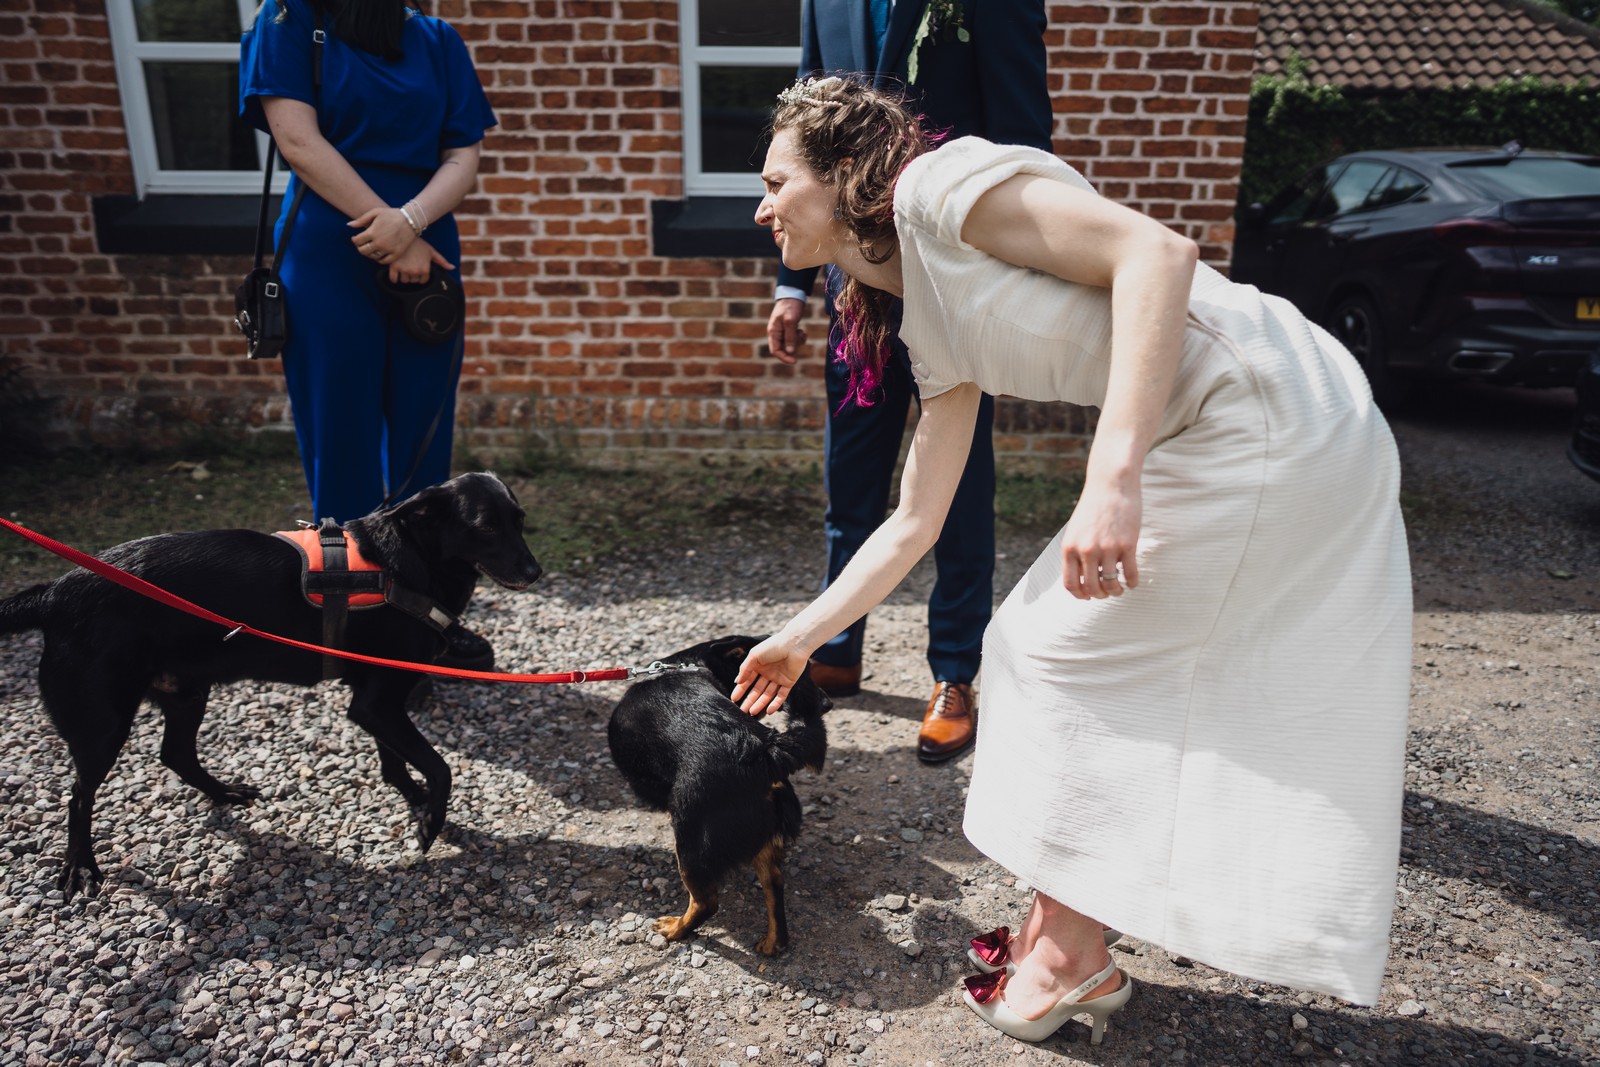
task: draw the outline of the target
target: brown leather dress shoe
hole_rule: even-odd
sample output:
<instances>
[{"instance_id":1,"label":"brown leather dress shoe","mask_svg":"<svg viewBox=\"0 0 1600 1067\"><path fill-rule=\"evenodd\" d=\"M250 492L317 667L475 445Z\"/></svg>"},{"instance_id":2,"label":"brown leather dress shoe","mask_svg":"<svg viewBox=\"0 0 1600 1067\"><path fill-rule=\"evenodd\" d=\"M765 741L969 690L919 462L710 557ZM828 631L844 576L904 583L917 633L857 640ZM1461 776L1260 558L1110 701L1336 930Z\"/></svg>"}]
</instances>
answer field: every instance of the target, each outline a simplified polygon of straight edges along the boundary
<instances>
[{"instance_id":1,"label":"brown leather dress shoe","mask_svg":"<svg viewBox=\"0 0 1600 1067\"><path fill-rule=\"evenodd\" d=\"M821 663L812 658L809 667L810 675L814 683L828 696L838 698L853 696L859 693L862 671L861 664L843 667Z\"/></svg>"},{"instance_id":2,"label":"brown leather dress shoe","mask_svg":"<svg viewBox=\"0 0 1600 1067\"><path fill-rule=\"evenodd\" d=\"M976 732L977 702L971 684L962 683L937 682L927 707L918 737L918 757L924 763L943 763L964 753L974 744Z\"/></svg>"}]
</instances>

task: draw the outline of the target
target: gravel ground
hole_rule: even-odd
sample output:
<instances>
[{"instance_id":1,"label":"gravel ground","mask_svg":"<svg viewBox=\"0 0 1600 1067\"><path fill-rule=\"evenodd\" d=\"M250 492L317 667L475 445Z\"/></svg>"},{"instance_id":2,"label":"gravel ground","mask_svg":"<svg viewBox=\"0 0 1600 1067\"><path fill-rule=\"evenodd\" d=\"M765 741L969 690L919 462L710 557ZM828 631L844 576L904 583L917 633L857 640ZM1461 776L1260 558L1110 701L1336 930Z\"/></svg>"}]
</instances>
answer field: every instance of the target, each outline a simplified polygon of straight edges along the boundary
<instances>
[{"instance_id":1,"label":"gravel ground","mask_svg":"<svg viewBox=\"0 0 1600 1067\"><path fill-rule=\"evenodd\" d=\"M827 771L797 778L808 822L788 865L791 950L771 961L749 951L764 922L754 879L738 880L700 937L669 947L649 932L651 918L682 909L666 816L638 809L610 763L603 729L621 683L542 688L441 683L420 724L454 768L456 786L445 834L425 858L414 851L402 801L381 782L372 743L342 718L343 689L237 685L214 695L201 753L218 776L257 783L264 796L248 809L217 809L159 765L155 715L144 714L98 804L97 847L109 880L98 897L65 903L51 888L63 843L69 764L35 697L36 635L0 644L0 801L0 1063L976 1064L981 1063L1225 1064L1264 1063L1514 1064L1599 1061L1600 802L1595 745L1600 714L1600 494L1562 456L1571 398L1557 393L1462 391L1395 424L1404 457L1417 583L1415 669L1400 889L1383 1001L1372 1010L1237 978L1139 942L1123 942L1116 957L1140 985L1099 1048L1076 1023L1038 1048L1011 1042L970 1017L954 994L968 937L1023 914L1028 891L973 851L958 830L969 760L922 768L910 748L928 684L921 654L923 571L873 619L867 691L832 711ZM811 528L698 531L654 556L609 561L589 575L553 575L524 595L484 590L471 620L495 641L504 667L529 670L638 664L715 634L771 629L812 592L821 539ZM1041 540L1003 543L1002 589L1025 568Z\"/></svg>"}]
</instances>

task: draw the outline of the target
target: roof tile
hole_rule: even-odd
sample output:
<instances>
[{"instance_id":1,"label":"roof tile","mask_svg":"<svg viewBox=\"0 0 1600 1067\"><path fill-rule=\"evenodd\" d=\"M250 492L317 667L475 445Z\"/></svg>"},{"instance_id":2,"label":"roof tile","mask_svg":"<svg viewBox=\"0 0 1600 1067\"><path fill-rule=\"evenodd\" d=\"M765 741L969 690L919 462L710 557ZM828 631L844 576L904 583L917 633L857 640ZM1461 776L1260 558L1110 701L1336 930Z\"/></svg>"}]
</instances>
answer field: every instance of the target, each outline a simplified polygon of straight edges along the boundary
<instances>
[{"instance_id":1,"label":"roof tile","mask_svg":"<svg viewBox=\"0 0 1600 1067\"><path fill-rule=\"evenodd\" d=\"M1439 0L1415 0L1408 6L1371 2L1331 3L1320 0L1263 0L1258 31L1257 74L1282 74L1291 55L1298 53L1305 60L1306 72L1314 84L1338 84L1364 90L1449 87L1467 83L1486 85L1508 78L1530 76L1565 84L1600 77L1600 32L1542 15L1533 0L1484 0L1452 3Z\"/></svg>"}]
</instances>

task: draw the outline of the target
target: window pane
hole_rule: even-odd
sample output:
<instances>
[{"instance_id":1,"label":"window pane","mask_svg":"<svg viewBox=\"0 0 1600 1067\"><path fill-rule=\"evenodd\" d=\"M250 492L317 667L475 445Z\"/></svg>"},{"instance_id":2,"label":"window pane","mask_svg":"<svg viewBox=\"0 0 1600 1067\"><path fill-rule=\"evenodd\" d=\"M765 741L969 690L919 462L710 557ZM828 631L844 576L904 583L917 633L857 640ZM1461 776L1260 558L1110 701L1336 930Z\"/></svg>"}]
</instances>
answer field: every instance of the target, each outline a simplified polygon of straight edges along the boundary
<instances>
[{"instance_id":1,"label":"window pane","mask_svg":"<svg viewBox=\"0 0 1600 1067\"><path fill-rule=\"evenodd\" d=\"M1362 160L1358 160L1350 163L1330 188L1327 201L1319 207L1319 214L1342 213L1364 206L1379 180L1387 174L1390 168L1385 164Z\"/></svg>"},{"instance_id":2,"label":"window pane","mask_svg":"<svg viewBox=\"0 0 1600 1067\"><path fill-rule=\"evenodd\" d=\"M1387 206L1404 202L1413 198L1427 186L1426 181L1411 171L1398 167L1393 170L1393 176L1386 185L1369 195L1367 207Z\"/></svg>"},{"instance_id":3,"label":"window pane","mask_svg":"<svg viewBox=\"0 0 1600 1067\"><path fill-rule=\"evenodd\" d=\"M159 165L162 170L257 170L263 162L258 155L254 132L235 115L238 92L238 66L234 63L149 62L143 64Z\"/></svg>"},{"instance_id":4,"label":"window pane","mask_svg":"<svg viewBox=\"0 0 1600 1067\"><path fill-rule=\"evenodd\" d=\"M1292 187L1280 194L1267 208L1271 224L1286 224L1299 222L1318 198L1326 185L1328 169L1325 165L1311 171Z\"/></svg>"},{"instance_id":5,"label":"window pane","mask_svg":"<svg viewBox=\"0 0 1600 1067\"><path fill-rule=\"evenodd\" d=\"M132 0L139 38L143 41L205 42L237 42L241 31L238 0ZM276 8L276 0L270 0L267 16L272 17Z\"/></svg>"},{"instance_id":6,"label":"window pane","mask_svg":"<svg viewBox=\"0 0 1600 1067\"><path fill-rule=\"evenodd\" d=\"M800 16L800 0L764 0L754 3L749 0L700 0L698 11L698 43L702 46L758 46L793 47L799 44Z\"/></svg>"},{"instance_id":7,"label":"window pane","mask_svg":"<svg viewBox=\"0 0 1600 1067\"><path fill-rule=\"evenodd\" d=\"M708 66L701 68L701 123L702 141L701 168L703 172L759 173L766 149L766 128L779 91L793 82L793 71L786 67L728 67Z\"/></svg>"},{"instance_id":8,"label":"window pane","mask_svg":"<svg viewBox=\"0 0 1600 1067\"><path fill-rule=\"evenodd\" d=\"M1575 160L1528 157L1522 157L1503 164L1487 166L1452 166L1451 171L1467 186L1487 196L1508 199L1540 197L1587 196L1600 195L1600 166Z\"/></svg>"}]
</instances>

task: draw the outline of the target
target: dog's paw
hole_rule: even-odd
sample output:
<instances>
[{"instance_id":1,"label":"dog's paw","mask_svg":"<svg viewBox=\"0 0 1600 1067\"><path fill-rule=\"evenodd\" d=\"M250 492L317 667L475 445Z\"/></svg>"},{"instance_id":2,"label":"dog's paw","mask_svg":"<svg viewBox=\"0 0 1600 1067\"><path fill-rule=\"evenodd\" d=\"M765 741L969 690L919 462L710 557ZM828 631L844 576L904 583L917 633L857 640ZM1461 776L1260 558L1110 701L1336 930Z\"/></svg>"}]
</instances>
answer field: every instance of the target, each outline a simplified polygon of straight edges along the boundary
<instances>
[{"instance_id":1,"label":"dog's paw","mask_svg":"<svg viewBox=\"0 0 1600 1067\"><path fill-rule=\"evenodd\" d=\"M104 879L102 872L92 857L82 863L70 859L66 861L56 882L56 886L63 894L65 900L69 902L77 895L93 896L97 894Z\"/></svg>"},{"instance_id":2,"label":"dog's paw","mask_svg":"<svg viewBox=\"0 0 1600 1067\"><path fill-rule=\"evenodd\" d=\"M217 804L235 804L248 805L261 796L261 790L257 787L244 784L228 785L224 784L220 789L211 794L211 799Z\"/></svg>"},{"instance_id":3,"label":"dog's paw","mask_svg":"<svg viewBox=\"0 0 1600 1067\"><path fill-rule=\"evenodd\" d=\"M663 916L654 921L653 928L654 932L662 935L669 941L677 941L688 937L693 929L679 916Z\"/></svg>"},{"instance_id":4,"label":"dog's paw","mask_svg":"<svg viewBox=\"0 0 1600 1067\"><path fill-rule=\"evenodd\" d=\"M412 821L419 850L426 853L438 837L443 828L443 819L435 817L426 806L412 808Z\"/></svg>"},{"instance_id":5,"label":"dog's paw","mask_svg":"<svg viewBox=\"0 0 1600 1067\"><path fill-rule=\"evenodd\" d=\"M775 956L787 948L787 942L779 940L776 936L768 935L756 942L753 947L754 951L764 956Z\"/></svg>"}]
</instances>

